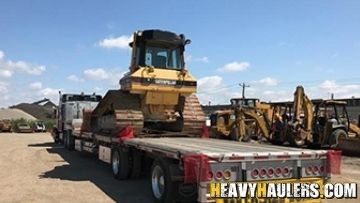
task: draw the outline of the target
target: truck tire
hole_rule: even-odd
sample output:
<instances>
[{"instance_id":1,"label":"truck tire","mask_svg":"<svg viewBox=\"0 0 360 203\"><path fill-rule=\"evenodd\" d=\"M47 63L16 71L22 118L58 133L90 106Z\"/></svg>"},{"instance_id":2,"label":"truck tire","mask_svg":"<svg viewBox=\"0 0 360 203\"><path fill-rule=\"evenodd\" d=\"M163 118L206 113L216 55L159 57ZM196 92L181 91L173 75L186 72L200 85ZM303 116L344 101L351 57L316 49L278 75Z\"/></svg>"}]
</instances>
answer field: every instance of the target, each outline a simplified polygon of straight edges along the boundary
<instances>
[{"instance_id":1,"label":"truck tire","mask_svg":"<svg viewBox=\"0 0 360 203\"><path fill-rule=\"evenodd\" d=\"M348 135L345 130L341 129L337 129L333 131L330 137L330 147L333 148L337 148L339 145L339 139L344 138L342 139L347 139L348 137Z\"/></svg>"},{"instance_id":2,"label":"truck tire","mask_svg":"<svg viewBox=\"0 0 360 203\"><path fill-rule=\"evenodd\" d=\"M63 131L63 142L65 149L68 149L68 140L67 131Z\"/></svg>"},{"instance_id":3,"label":"truck tire","mask_svg":"<svg viewBox=\"0 0 360 203\"><path fill-rule=\"evenodd\" d=\"M130 178L135 179L139 178L141 176L142 170L142 154L137 150L132 150L131 153L131 169Z\"/></svg>"},{"instance_id":4,"label":"truck tire","mask_svg":"<svg viewBox=\"0 0 360 203\"><path fill-rule=\"evenodd\" d=\"M71 130L68 130L68 149L70 150L74 150L75 146L75 138L72 134Z\"/></svg>"},{"instance_id":5,"label":"truck tire","mask_svg":"<svg viewBox=\"0 0 360 203\"><path fill-rule=\"evenodd\" d=\"M112 171L115 178L121 180L127 179L129 176L130 169L129 167L130 163L129 165L128 151L126 149L120 148L116 148L112 150L112 154L111 161Z\"/></svg>"},{"instance_id":6,"label":"truck tire","mask_svg":"<svg viewBox=\"0 0 360 203\"><path fill-rule=\"evenodd\" d=\"M154 199L154 202L159 203L170 203L175 202L177 195L178 191L177 190L177 184L175 184L171 180L171 174L169 166L170 164L168 163L164 160L160 159L156 159L153 163L151 169L151 175L150 179L151 181L151 185L152 195Z\"/></svg>"}]
</instances>

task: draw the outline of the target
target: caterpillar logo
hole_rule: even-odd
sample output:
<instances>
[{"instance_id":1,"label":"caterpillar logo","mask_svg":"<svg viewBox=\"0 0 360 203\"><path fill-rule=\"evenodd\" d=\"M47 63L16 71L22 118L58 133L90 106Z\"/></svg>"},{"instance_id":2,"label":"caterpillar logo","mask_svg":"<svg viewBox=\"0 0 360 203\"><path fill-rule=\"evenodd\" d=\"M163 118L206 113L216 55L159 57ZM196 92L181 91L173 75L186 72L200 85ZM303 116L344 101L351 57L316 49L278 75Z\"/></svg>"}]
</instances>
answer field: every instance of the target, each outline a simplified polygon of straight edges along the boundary
<instances>
[{"instance_id":1,"label":"caterpillar logo","mask_svg":"<svg viewBox=\"0 0 360 203\"><path fill-rule=\"evenodd\" d=\"M357 183L336 183L334 184L328 183L324 185L316 183L305 183L301 182L287 183L233 183L230 182L226 183L210 183L209 188L209 198L234 199L254 198L263 199L283 198L292 199L302 199L307 198L316 199L320 199L347 198L345 199L357 198Z\"/></svg>"},{"instance_id":2,"label":"caterpillar logo","mask_svg":"<svg viewBox=\"0 0 360 203\"><path fill-rule=\"evenodd\" d=\"M172 80L167 80L159 79L155 79L155 84L162 85L175 85L176 83L176 81Z\"/></svg>"}]
</instances>

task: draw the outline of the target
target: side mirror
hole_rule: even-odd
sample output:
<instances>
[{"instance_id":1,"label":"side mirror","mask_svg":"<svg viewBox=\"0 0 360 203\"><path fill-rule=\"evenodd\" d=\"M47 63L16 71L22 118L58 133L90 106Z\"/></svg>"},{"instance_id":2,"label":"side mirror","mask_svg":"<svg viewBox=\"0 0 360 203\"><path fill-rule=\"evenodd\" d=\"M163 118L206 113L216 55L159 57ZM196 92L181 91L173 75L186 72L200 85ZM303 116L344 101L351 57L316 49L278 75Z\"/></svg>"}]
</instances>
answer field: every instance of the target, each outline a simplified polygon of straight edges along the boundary
<instances>
[{"instance_id":1,"label":"side mirror","mask_svg":"<svg viewBox=\"0 0 360 203\"><path fill-rule=\"evenodd\" d=\"M191 40L190 39L186 39L185 41L185 45L187 45L191 43Z\"/></svg>"}]
</instances>

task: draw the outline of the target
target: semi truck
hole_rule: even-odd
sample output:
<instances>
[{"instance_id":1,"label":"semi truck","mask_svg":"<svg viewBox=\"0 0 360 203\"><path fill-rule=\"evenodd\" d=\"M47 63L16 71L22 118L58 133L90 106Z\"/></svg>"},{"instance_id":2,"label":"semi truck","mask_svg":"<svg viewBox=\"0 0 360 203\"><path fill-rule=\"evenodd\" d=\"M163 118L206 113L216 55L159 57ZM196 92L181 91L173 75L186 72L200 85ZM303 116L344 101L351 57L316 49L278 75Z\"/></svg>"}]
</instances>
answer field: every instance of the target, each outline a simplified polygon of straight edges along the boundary
<instances>
[{"instance_id":1,"label":"semi truck","mask_svg":"<svg viewBox=\"0 0 360 203\"><path fill-rule=\"evenodd\" d=\"M166 31L158 30L146 30L135 32L131 43L132 51L130 70L120 81L121 88L117 90L109 90L103 98L94 95L95 101L86 101L87 104L77 105L74 99L83 98L73 94L71 99L63 94L59 106L60 114L79 115L82 111L82 117L72 115L73 119L66 120L67 116L58 116L59 123L63 130L54 130L54 137L59 139L69 149L97 154L98 158L111 166L113 176L120 180L139 178L144 173L148 173L154 202L164 203L173 202L211 202L218 201L209 197L208 183L216 181L258 182L287 181L294 182L301 181L323 183L329 179L330 175L327 169L330 163L328 159L328 152L324 150L309 150L266 145L244 143L208 138L207 128L205 124L205 118L196 95L196 80L185 67L184 56L185 45L189 44L190 40L181 35ZM67 105L70 99L75 103L71 105Z\"/></svg>"}]
</instances>

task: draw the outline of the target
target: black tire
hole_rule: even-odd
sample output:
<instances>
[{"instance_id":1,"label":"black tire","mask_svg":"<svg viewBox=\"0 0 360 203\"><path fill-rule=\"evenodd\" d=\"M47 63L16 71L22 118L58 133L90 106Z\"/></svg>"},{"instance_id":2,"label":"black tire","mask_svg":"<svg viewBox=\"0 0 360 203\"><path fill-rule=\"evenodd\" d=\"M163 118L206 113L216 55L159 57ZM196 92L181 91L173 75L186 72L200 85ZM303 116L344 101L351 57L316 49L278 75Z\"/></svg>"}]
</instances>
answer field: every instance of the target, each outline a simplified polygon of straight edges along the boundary
<instances>
[{"instance_id":1,"label":"black tire","mask_svg":"<svg viewBox=\"0 0 360 203\"><path fill-rule=\"evenodd\" d=\"M291 146L298 147L304 146L305 142L303 139L300 139L296 138L296 135L297 133L293 131L288 131L288 140Z\"/></svg>"},{"instance_id":2,"label":"black tire","mask_svg":"<svg viewBox=\"0 0 360 203\"><path fill-rule=\"evenodd\" d=\"M130 178L135 179L139 178L141 176L142 170L142 154L137 150L132 150L131 153L131 169Z\"/></svg>"},{"instance_id":3,"label":"black tire","mask_svg":"<svg viewBox=\"0 0 360 203\"><path fill-rule=\"evenodd\" d=\"M65 148L68 149L68 138L67 131L63 131L63 143Z\"/></svg>"},{"instance_id":4,"label":"black tire","mask_svg":"<svg viewBox=\"0 0 360 203\"><path fill-rule=\"evenodd\" d=\"M68 133L68 149L70 150L74 150L75 146L75 138L72 134L71 130L69 130Z\"/></svg>"},{"instance_id":5,"label":"black tire","mask_svg":"<svg viewBox=\"0 0 360 203\"><path fill-rule=\"evenodd\" d=\"M333 131L330 137L330 146L331 148L335 148L339 147L339 139L344 138L342 139L347 139L348 137L348 135L345 130L341 129L337 129Z\"/></svg>"},{"instance_id":6,"label":"black tire","mask_svg":"<svg viewBox=\"0 0 360 203\"><path fill-rule=\"evenodd\" d=\"M128 152L126 149L122 148L116 148L112 150L112 154L111 161L112 171L115 178L120 180L124 180L128 178L130 173L129 160Z\"/></svg>"},{"instance_id":7,"label":"black tire","mask_svg":"<svg viewBox=\"0 0 360 203\"><path fill-rule=\"evenodd\" d=\"M155 203L170 203L175 202L178 193L177 188L177 184L175 184L171 180L171 174L169 166L170 164L165 161L161 159L158 159L153 162L151 169L151 172L150 179L152 195Z\"/></svg>"},{"instance_id":8,"label":"black tire","mask_svg":"<svg viewBox=\"0 0 360 203\"><path fill-rule=\"evenodd\" d=\"M234 126L231 131L230 134L230 139L235 141L239 141L240 137L239 132L239 130L237 126Z\"/></svg>"}]
</instances>

